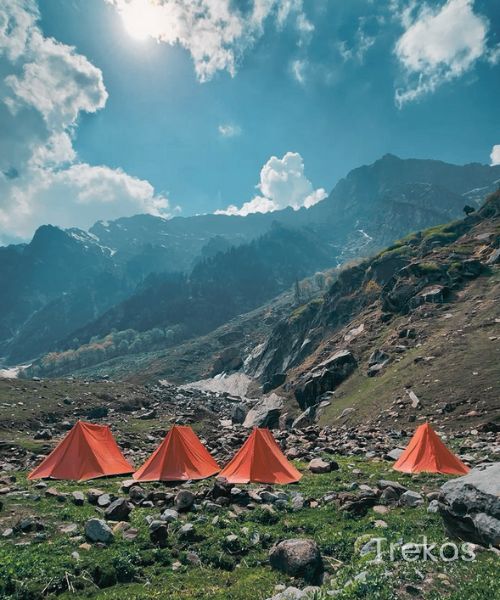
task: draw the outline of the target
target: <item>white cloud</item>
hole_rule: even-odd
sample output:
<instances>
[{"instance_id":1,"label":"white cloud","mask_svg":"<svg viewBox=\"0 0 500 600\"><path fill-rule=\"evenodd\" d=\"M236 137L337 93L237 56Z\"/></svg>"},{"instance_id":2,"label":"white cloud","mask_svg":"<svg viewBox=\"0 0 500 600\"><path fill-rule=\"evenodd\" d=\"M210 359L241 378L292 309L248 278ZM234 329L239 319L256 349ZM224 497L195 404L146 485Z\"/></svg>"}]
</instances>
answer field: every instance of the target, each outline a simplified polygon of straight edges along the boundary
<instances>
[{"instance_id":1,"label":"white cloud","mask_svg":"<svg viewBox=\"0 0 500 600\"><path fill-rule=\"evenodd\" d=\"M202 81L209 81L217 71L227 71L234 77L238 63L244 54L263 34L265 22L271 16L279 30L292 19L301 41L307 41L315 27L308 20L303 10L303 0L254 0L250 2L240 3L233 0L106 0L117 8L129 33L138 38L151 38L170 45L180 45L190 52L198 79Z\"/></svg>"},{"instance_id":2,"label":"white cloud","mask_svg":"<svg viewBox=\"0 0 500 600\"><path fill-rule=\"evenodd\" d=\"M365 29L368 23L368 19L365 17L360 19L360 24L357 30L351 45L350 45L345 41L340 41L337 45L338 50L344 62L355 61L361 64L364 62L364 58L369 49L375 44L376 38L372 35L368 34Z\"/></svg>"},{"instance_id":3,"label":"white cloud","mask_svg":"<svg viewBox=\"0 0 500 600\"><path fill-rule=\"evenodd\" d=\"M93 166L79 162L72 143L72 136L82 112L93 113L104 107L108 96L100 70L74 49L51 38L44 37L37 23L39 18L37 6L33 0L14 0L7 2L0 1L0 144L0 235L1 239L28 238L39 224L48 222L62 226L88 226L100 218L110 218L145 212L157 214L167 211L168 203L164 197L157 196L149 183L104 166Z\"/></svg>"},{"instance_id":4,"label":"white cloud","mask_svg":"<svg viewBox=\"0 0 500 600\"><path fill-rule=\"evenodd\" d=\"M303 59L297 59L292 61L291 65L291 71L293 76L298 83L305 86L306 80L306 70L308 65L308 61Z\"/></svg>"},{"instance_id":5,"label":"white cloud","mask_svg":"<svg viewBox=\"0 0 500 600\"><path fill-rule=\"evenodd\" d=\"M500 165L500 144L498 145L494 145L492 148L491 155L490 153L491 164L492 166L496 165Z\"/></svg>"},{"instance_id":6,"label":"white cloud","mask_svg":"<svg viewBox=\"0 0 500 600\"><path fill-rule=\"evenodd\" d=\"M421 6L411 2L399 15L405 30L395 45L395 53L404 71L404 85L396 90L395 99L399 107L424 95L433 92L440 85L458 78L471 69L479 59L492 60L492 50L487 48L487 41L489 22L487 18L474 12L474 0L449 0L438 9L425 4L415 13L416 7Z\"/></svg>"},{"instance_id":7,"label":"white cloud","mask_svg":"<svg viewBox=\"0 0 500 600\"><path fill-rule=\"evenodd\" d=\"M261 169L260 182L257 186L261 194L256 196L251 200L245 203L239 208L231 204L226 210L217 210L215 214L244 215L257 212L264 213L282 209L290 206L295 210L304 207L308 208L327 197L326 191L322 188L314 189L312 183L305 177L303 159L299 153L287 152L281 159L275 156L271 157Z\"/></svg>"},{"instance_id":8,"label":"white cloud","mask_svg":"<svg viewBox=\"0 0 500 600\"><path fill-rule=\"evenodd\" d=\"M239 136L242 132L241 127L235 124L229 123L223 123L218 126L218 131L221 137L228 138Z\"/></svg>"}]
</instances>

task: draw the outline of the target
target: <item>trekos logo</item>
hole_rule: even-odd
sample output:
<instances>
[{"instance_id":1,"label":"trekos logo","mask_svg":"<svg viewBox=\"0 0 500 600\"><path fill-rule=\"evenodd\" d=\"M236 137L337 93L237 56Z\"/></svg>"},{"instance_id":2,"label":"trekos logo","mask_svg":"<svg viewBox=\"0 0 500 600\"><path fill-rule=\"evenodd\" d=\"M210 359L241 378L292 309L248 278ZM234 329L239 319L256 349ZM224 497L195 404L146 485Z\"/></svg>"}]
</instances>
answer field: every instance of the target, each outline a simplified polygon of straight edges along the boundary
<instances>
[{"instance_id":1,"label":"trekos logo","mask_svg":"<svg viewBox=\"0 0 500 600\"><path fill-rule=\"evenodd\" d=\"M421 535L422 543L410 542L403 543L399 542L389 542L386 538L382 537L373 538L361 548L361 553L367 553L376 550L376 560L380 562L390 561L391 562L401 561L412 562L418 561L447 562L453 562L459 560L470 562L476 560L476 554L474 550L474 545L466 542L459 544L451 541L440 544L433 542L429 542L426 536Z\"/></svg>"}]
</instances>

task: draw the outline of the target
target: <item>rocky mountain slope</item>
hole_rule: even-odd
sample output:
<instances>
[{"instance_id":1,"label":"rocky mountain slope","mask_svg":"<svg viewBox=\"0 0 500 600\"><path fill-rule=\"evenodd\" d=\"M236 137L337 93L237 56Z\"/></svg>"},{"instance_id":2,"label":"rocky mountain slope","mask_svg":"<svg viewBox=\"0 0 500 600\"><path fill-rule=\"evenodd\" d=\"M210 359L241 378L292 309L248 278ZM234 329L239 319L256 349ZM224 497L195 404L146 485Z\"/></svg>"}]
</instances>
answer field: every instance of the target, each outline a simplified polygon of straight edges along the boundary
<instances>
[{"instance_id":1,"label":"rocky mountain slope","mask_svg":"<svg viewBox=\"0 0 500 600\"><path fill-rule=\"evenodd\" d=\"M186 310L181 316L164 298L174 278L181 306L203 280L204 287L219 288L215 295L222 293L224 270L230 268L234 257L233 248L238 246L250 266L248 273L247 294L241 279L239 295L233 297L234 283L230 278L224 291L231 309L205 325L213 328L239 312L251 309L284 289L294 278L312 274L319 269L335 266L353 257L366 256L405 234L459 216L465 202L474 204L484 191L500 180L500 168L476 164L458 166L430 160L402 160L390 154L370 165L356 169L337 184L328 198L312 208L246 216L205 215L167 220L143 215L107 223L99 222L88 233L73 229L65 232L53 227L41 227L30 244L0 248L0 281L9 283L0 287L0 354L8 365L30 360L47 351L64 349L88 342L89 336L106 336L112 329L141 331L167 326L182 331L191 318ZM261 242L273 236L273 227L304 238L296 252L290 252L289 264L281 266L284 276L272 272L272 286L259 266ZM127 307L135 307L147 288L150 296L162 299L161 316L155 316L152 306L147 318L130 318ZM183 336L204 333L203 328L194 327ZM150 351L158 346L156 334L151 334ZM206 314L213 315L214 302L206 306ZM117 308L103 316L112 306Z\"/></svg>"},{"instance_id":2,"label":"rocky mountain slope","mask_svg":"<svg viewBox=\"0 0 500 600\"><path fill-rule=\"evenodd\" d=\"M498 420L500 410L498 382L500 378L500 311L500 191L488 198L480 210L464 219L408 236L372 258L345 269L324 296L298 308L279 323L263 345L258 348L247 362L247 372L269 386L274 380L282 385L275 391L288 397L291 407L297 404L303 409L320 406L322 423L339 417L344 421L364 421L373 417L379 423L386 418L411 422L419 415L440 415L439 420Z\"/></svg>"}]
</instances>

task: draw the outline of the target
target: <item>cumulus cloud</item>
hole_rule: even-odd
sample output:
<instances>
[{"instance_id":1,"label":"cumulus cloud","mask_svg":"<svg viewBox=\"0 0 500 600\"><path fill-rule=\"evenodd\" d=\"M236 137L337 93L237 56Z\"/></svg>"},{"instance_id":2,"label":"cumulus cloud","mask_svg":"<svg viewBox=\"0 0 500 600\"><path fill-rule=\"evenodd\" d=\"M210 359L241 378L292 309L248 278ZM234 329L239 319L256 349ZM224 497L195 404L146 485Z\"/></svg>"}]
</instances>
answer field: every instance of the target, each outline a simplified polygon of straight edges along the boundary
<instances>
[{"instance_id":1,"label":"cumulus cloud","mask_svg":"<svg viewBox=\"0 0 500 600\"><path fill-rule=\"evenodd\" d=\"M223 123L218 126L218 131L220 136L225 138L229 138L239 136L242 132L241 127L238 125L230 123Z\"/></svg>"},{"instance_id":2,"label":"cumulus cloud","mask_svg":"<svg viewBox=\"0 0 500 600\"><path fill-rule=\"evenodd\" d=\"M255 0L242 3L231 0L106 0L117 9L123 20L125 26L131 34L141 38L149 37L166 44L183 46L191 55L197 76L200 81L209 81L217 71L227 71L234 77L241 57L263 34L265 22L271 18L278 29L283 28L288 21L292 21L301 41L305 42L312 34L314 26L307 18L303 9L303 0Z\"/></svg>"},{"instance_id":3,"label":"cumulus cloud","mask_svg":"<svg viewBox=\"0 0 500 600\"><path fill-rule=\"evenodd\" d=\"M312 184L305 175L303 159L299 153L287 152L281 159L275 156L271 157L262 168L260 174L260 183L256 186L260 193L251 200L245 203L239 208L232 204L224 210L217 210L216 214L239 215L244 216L255 212L265 213L285 208L290 206L295 210L304 207L308 208L327 197L326 191L322 188L314 189Z\"/></svg>"},{"instance_id":4,"label":"cumulus cloud","mask_svg":"<svg viewBox=\"0 0 500 600\"><path fill-rule=\"evenodd\" d=\"M495 60L496 50L488 48L489 20L474 11L474 0L448 0L445 4L437 9L425 4L419 8L419 4L412 2L399 15L405 31L396 43L394 51L404 73L404 85L396 90L395 99L399 107L424 95L433 92L442 84L458 78L471 69L479 59L491 61Z\"/></svg>"},{"instance_id":5,"label":"cumulus cloud","mask_svg":"<svg viewBox=\"0 0 500 600\"><path fill-rule=\"evenodd\" d=\"M500 144L498 145L494 145L491 152L490 157L492 166L496 165L500 165Z\"/></svg>"},{"instance_id":6,"label":"cumulus cloud","mask_svg":"<svg viewBox=\"0 0 500 600\"><path fill-rule=\"evenodd\" d=\"M103 108L108 96L100 70L74 49L51 38L44 37L38 25L39 14L35 0L14 0L0 3L0 143L0 239L28 238L39 224L47 222L62 226L88 226L101 217L112 218L140 212L164 213L169 206L165 197L157 196L149 183L132 177L121 171L79 162L72 143L72 136L82 112L93 113Z\"/></svg>"}]
</instances>

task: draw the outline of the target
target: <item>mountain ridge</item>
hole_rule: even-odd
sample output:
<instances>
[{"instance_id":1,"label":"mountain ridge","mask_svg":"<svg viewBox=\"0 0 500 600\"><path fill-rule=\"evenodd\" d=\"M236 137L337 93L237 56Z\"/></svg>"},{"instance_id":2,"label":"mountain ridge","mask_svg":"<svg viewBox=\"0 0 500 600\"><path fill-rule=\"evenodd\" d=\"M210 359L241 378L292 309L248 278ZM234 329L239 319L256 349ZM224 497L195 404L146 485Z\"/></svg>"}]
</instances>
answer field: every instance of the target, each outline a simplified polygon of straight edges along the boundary
<instances>
[{"instance_id":1,"label":"mountain ridge","mask_svg":"<svg viewBox=\"0 0 500 600\"><path fill-rule=\"evenodd\" d=\"M315 238L317 256L327 253L329 262L311 263L308 272L297 271L296 277L306 276L321 268L332 267L358 256L366 256L407 233L458 217L466 200L458 191L470 195L472 191L494 186L500 179L500 168L472 163L463 167L438 161L417 159L400 159L392 155L387 155L370 165L353 170L335 186L328 198L311 208L294 211L290 208L272 213L242 216L210 215L166 220L148 215L123 218L110 223L98 222L87 232L73 228L65 231L42 225L30 244L0 248L0 279L10 280L10 290L0 293L0 355L7 356L7 363L24 361L61 346L61 340L70 339L73 332L99 318L109 309L140 292L140 287L154 273L193 273L208 256L216 257L221 249L230 254L230 247L247 246L270 232L275 225ZM59 311L66 316L56 329L51 326ZM90 310L82 312L81 296L87 296ZM107 278L114 282L111 290L102 285L102 281ZM439 184L440 180L452 186L451 190ZM88 256L93 257L94 263L87 266ZM427 182L413 181L426 176Z\"/></svg>"}]
</instances>

